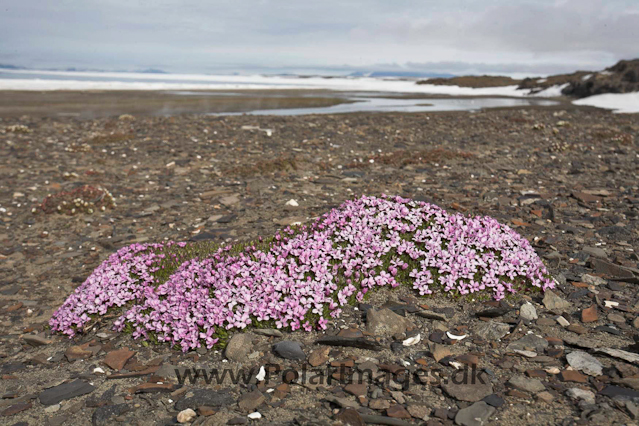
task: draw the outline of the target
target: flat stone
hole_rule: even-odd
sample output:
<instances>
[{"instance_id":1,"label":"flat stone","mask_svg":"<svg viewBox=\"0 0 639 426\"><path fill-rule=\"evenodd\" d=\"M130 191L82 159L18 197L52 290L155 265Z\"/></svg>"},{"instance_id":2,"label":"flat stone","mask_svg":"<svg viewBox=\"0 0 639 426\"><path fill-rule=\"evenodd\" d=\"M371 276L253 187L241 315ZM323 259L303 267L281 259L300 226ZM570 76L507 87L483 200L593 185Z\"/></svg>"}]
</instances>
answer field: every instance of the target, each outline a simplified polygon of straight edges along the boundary
<instances>
[{"instance_id":1,"label":"flat stone","mask_svg":"<svg viewBox=\"0 0 639 426\"><path fill-rule=\"evenodd\" d=\"M383 348L381 344L374 340L368 338L362 337L356 338L333 336L323 336L315 341L316 344L328 345L329 346L352 347L376 351L381 351Z\"/></svg>"},{"instance_id":2,"label":"flat stone","mask_svg":"<svg viewBox=\"0 0 639 426\"><path fill-rule=\"evenodd\" d=\"M415 327L413 323L410 320L395 313L391 310L387 308L381 310L371 309L367 311L366 320L367 331L371 334L375 336L389 337L398 334L402 334Z\"/></svg>"},{"instance_id":3,"label":"flat stone","mask_svg":"<svg viewBox=\"0 0 639 426\"><path fill-rule=\"evenodd\" d=\"M587 323L594 322L598 320L599 319L596 305L592 304L589 308L584 309L581 313L581 318L582 322Z\"/></svg>"},{"instance_id":4,"label":"flat stone","mask_svg":"<svg viewBox=\"0 0 639 426\"><path fill-rule=\"evenodd\" d=\"M618 358L631 363L639 364L639 354L634 353L622 350L610 348L598 348L596 351L599 353L603 353L615 358Z\"/></svg>"},{"instance_id":5,"label":"flat stone","mask_svg":"<svg viewBox=\"0 0 639 426\"><path fill-rule=\"evenodd\" d=\"M637 391L639 391L639 377L625 377L627 378L618 379L614 381L614 383L623 385L631 388Z\"/></svg>"},{"instance_id":6,"label":"flat stone","mask_svg":"<svg viewBox=\"0 0 639 426\"><path fill-rule=\"evenodd\" d=\"M536 397L541 400L548 404L552 402L555 398L550 392L547 391L543 391L536 394Z\"/></svg>"},{"instance_id":7,"label":"flat stone","mask_svg":"<svg viewBox=\"0 0 639 426\"><path fill-rule=\"evenodd\" d=\"M560 297L551 290L546 290L542 302L546 308L553 313L560 315L566 310L570 309L572 305L570 302L568 302Z\"/></svg>"},{"instance_id":8,"label":"flat stone","mask_svg":"<svg viewBox=\"0 0 639 426\"><path fill-rule=\"evenodd\" d=\"M242 395L238 403L238 407L245 412L252 412L266 400L263 394L260 391L256 390Z\"/></svg>"},{"instance_id":9,"label":"flat stone","mask_svg":"<svg viewBox=\"0 0 639 426\"><path fill-rule=\"evenodd\" d=\"M62 401L70 399L93 392L95 387L79 379L72 382L66 383L47 389L39 394L38 398L43 405L52 405L57 404Z\"/></svg>"},{"instance_id":10,"label":"flat stone","mask_svg":"<svg viewBox=\"0 0 639 426\"><path fill-rule=\"evenodd\" d=\"M394 418L405 419L410 419L412 418L411 414L401 405L399 404L395 404L391 406L386 410L386 411L387 416Z\"/></svg>"},{"instance_id":11,"label":"flat stone","mask_svg":"<svg viewBox=\"0 0 639 426\"><path fill-rule=\"evenodd\" d=\"M324 347L313 350L311 354L309 355L308 362L311 366L315 367L328 363L329 358L330 347Z\"/></svg>"},{"instance_id":12,"label":"flat stone","mask_svg":"<svg viewBox=\"0 0 639 426\"><path fill-rule=\"evenodd\" d=\"M590 262L591 266L595 271L596 273L603 274L610 277L619 278L623 278L630 279L634 277L633 272L623 267L609 262L605 260L599 259L592 259Z\"/></svg>"},{"instance_id":13,"label":"flat stone","mask_svg":"<svg viewBox=\"0 0 639 426\"><path fill-rule=\"evenodd\" d=\"M639 398L639 392L633 390L618 386L610 385L603 389L600 393L602 395L608 396L612 398L616 396L626 397L631 398Z\"/></svg>"},{"instance_id":14,"label":"flat stone","mask_svg":"<svg viewBox=\"0 0 639 426\"><path fill-rule=\"evenodd\" d=\"M626 320L624 316L617 314L613 313L609 313L611 314L608 314L608 320L618 324L625 324L626 322Z\"/></svg>"},{"instance_id":15,"label":"flat stone","mask_svg":"<svg viewBox=\"0 0 639 426\"><path fill-rule=\"evenodd\" d=\"M428 310L425 310L417 312L415 314L421 317L433 320L446 321L447 321L447 319L446 315L435 312Z\"/></svg>"},{"instance_id":16,"label":"flat stone","mask_svg":"<svg viewBox=\"0 0 639 426\"><path fill-rule=\"evenodd\" d=\"M390 403L388 400L382 399L374 399L369 402L369 408L376 410L384 410L390 407Z\"/></svg>"},{"instance_id":17,"label":"flat stone","mask_svg":"<svg viewBox=\"0 0 639 426\"><path fill-rule=\"evenodd\" d=\"M335 417L337 421L338 419L344 426L365 426L366 424L357 410L350 408L345 409Z\"/></svg>"},{"instance_id":18,"label":"flat stone","mask_svg":"<svg viewBox=\"0 0 639 426\"><path fill-rule=\"evenodd\" d=\"M93 354L93 352L87 349L88 345L84 345L80 346L72 346L68 348L65 352L65 356L69 362L74 361L80 359L85 359L90 358Z\"/></svg>"},{"instance_id":19,"label":"flat stone","mask_svg":"<svg viewBox=\"0 0 639 426\"><path fill-rule=\"evenodd\" d=\"M510 329L510 325L501 322L491 321L483 322L476 326L473 331L473 334L482 338L488 341L493 341L498 340L502 338L509 333Z\"/></svg>"},{"instance_id":20,"label":"flat stone","mask_svg":"<svg viewBox=\"0 0 639 426\"><path fill-rule=\"evenodd\" d=\"M292 341L284 341L276 343L273 348L274 353L281 357L285 359L300 360L305 360L306 356L301 347L300 343Z\"/></svg>"},{"instance_id":21,"label":"flat stone","mask_svg":"<svg viewBox=\"0 0 639 426\"><path fill-rule=\"evenodd\" d=\"M283 337L283 333L280 331L276 329L255 329L251 331L255 334L272 337Z\"/></svg>"},{"instance_id":22,"label":"flat stone","mask_svg":"<svg viewBox=\"0 0 639 426\"><path fill-rule=\"evenodd\" d=\"M584 372L586 374L593 376L597 376L602 375L603 366L596 358L589 354L581 351L574 351L567 355L567 360L570 366L577 370Z\"/></svg>"},{"instance_id":23,"label":"flat stone","mask_svg":"<svg viewBox=\"0 0 639 426\"><path fill-rule=\"evenodd\" d=\"M566 391L566 395L571 398L577 400L582 400L589 404L595 404L595 395L592 391L585 390L578 388L572 388Z\"/></svg>"},{"instance_id":24,"label":"flat stone","mask_svg":"<svg viewBox=\"0 0 639 426\"><path fill-rule=\"evenodd\" d=\"M227 196L220 198L220 203L227 207L238 203L240 200L238 195L234 194L234 195Z\"/></svg>"},{"instance_id":25,"label":"flat stone","mask_svg":"<svg viewBox=\"0 0 639 426\"><path fill-rule=\"evenodd\" d=\"M413 417L422 420L427 421L431 412L431 408L429 406L421 404L411 404L407 406L407 410L411 415Z\"/></svg>"},{"instance_id":26,"label":"flat stone","mask_svg":"<svg viewBox=\"0 0 639 426\"><path fill-rule=\"evenodd\" d=\"M347 329L340 330L340 331L337 335L338 337L355 338L359 338L364 336L364 335L359 329L353 328L349 328Z\"/></svg>"},{"instance_id":27,"label":"flat stone","mask_svg":"<svg viewBox=\"0 0 639 426\"><path fill-rule=\"evenodd\" d=\"M483 426L494 413L497 410L483 401L475 403L472 405L458 411L455 417L455 424L462 426Z\"/></svg>"},{"instance_id":28,"label":"flat stone","mask_svg":"<svg viewBox=\"0 0 639 426\"><path fill-rule=\"evenodd\" d=\"M589 332L589 330L582 325L580 324L571 324L565 328L567 329L567 330L575 333L581 335L585 334Z\"/></svg>"},{"instance_id":29,"label":"flat stone","mask_svg":"<svg viewBox=\"0 0 639 426\"><path fill-rule=\"evenodd\" d=\"M28 334L23 336L23 340L30 345L35 347L47 345L51 343L52 343L52 341L41 336Z\"/></svg>"},{"instance_id":30,"label":"flat stone","mask_svg":"<svg viewBox=\"0 0 639 426\"><path fill-rule=\"evenodd\" d=\"M493 393L493 385L489 382L487 374L478 374L475 378L475 383L472 383L472 374L467 371L458 371L450 378L442 383L442 389L450 396L458 400L472 402L478 401Z\"/></svg>"},{"instance_id":31,"label":"flat stone","mask_svg":"<svg viewBox=\"0 0 639 426\"><path fill-rule=\"evenodd\" d=\"M32 403L28 402L30 403L21 403L15 404L10 406L4 410L3 410L1 414L6 417L14 415L32 408Z\"/></svg>"},{"instance_id":32,"label":"flat stone","mask_svg":"<svg viewBox=\"0 0 639 426\"><path fill-rule=\"evenodd\" d=\"M546 389L542 382L537 379L527 378L523 376L513 376L508 382L511 386L517 389L528 392L540 392Z\"/></svg>"},{"instance_id":33,"label":"flat stone","mask_svg":"<svg viewBox=\"0 0 639 426\"><path fill-rule=\"evenodd\" d=\"M362 396L367 396L368 390L367 386L365 384L361 383L351 383L344 387L344 390L348 393L357 397Z\"/></svg>"},{"instance_id":34,"label":"flat stone","mask_svg":"<svg viewBox=\"0 0 639 426\"><path fill-rule=\"evenodd\" d=\"M581 277L581 281L587 284L597 286L604 285L608 282L606 280L600 277L588 274L583 274Z\"/></svg>"},{"instance_id":35,"label":"flat stone","mask_svg":"<svg viewBox=\"0 0 639 426\"><path fill-rule=\"evenodd\" d=\"M559 376L562 381L567 382L587 383L588 382L587 377L575 370L564 370L560 372Z\"/></svg>"},{"instance_id":36,"label":"flat stone","mask_svg":"<svg viewBox=\"0 0 639 426\"><path fill-rule=\"evenodd\" d=\"M109 352L106 356L103 362L108 366L116 371L122 370L129 359L133 357L137 353L134 351L132 351L127 348L123 348L118 350Z\"/></svg>"},{"instance_id":37,"label":"flat stone","mask_svg":"<svg viewBox=\"0 0 639 426\"><path fill-rule=\"evenodd\" d=\"M584 247L581 252L584 252L591 256L593 256L602 259L607 259L608 256L606 252L602 248L596 247Z\"/></svg>"},{"instance_id":38,"label":"flat stone","mask_svg":"<svg viewBox=\"0 0 639 426\"><path fill-rule=\"evenodd\" d=\"M562 316L560 316L556 318L557 323L563 327L567 327L571 324Z\"/></svg>"},{"instance_id":39,"label":"flat stone","mask_svg":"<svg viewBox=\"0 0 639 426\"><path fill-rule=\"evenodd\" d=\"M442 359L446 357L451 356L451 352L450 351L446 346L434 343L435 344L431 344L431 352L435 361L439 362Z\"/></svg>"},{"instance_id":40,"label":"flat stone","mask_svg":"<svg viewBox=\"0 0 639 426\"><path fill-rule=\"evenodd\" d=\"M253 336L249 333L237 333L232 336L227 345L225 349L225 355L229 360L238 362L239 361L246 361L248 354L252 351L253 347L253 342L252 344Z\"/></svg>"},{"instance_id":41,"label":"flat stone","mask_svg":"<svg viewBox=\"0 0 639 426\"><path fill-rule=\"evenodd\" d=\"M210 389L197 389L193 391L193 396L188 396L176 402L174 410L181 411L187 408L195 408L201 406L208 406L217 409L225 406L229 406L235 403L235 400L228 390L217 391Z\"/></svg>"},{"instance_id":42,"label":"flat stone","mask_svg":"<svg viewBox=\"0 0 639 426\"><path fill-rule=\"evenodd\" d=\"M549 345L547 340L539 336L533 334L529 334L509 344L506 349L507 351L520 350L533 350L538 353L543 353L544 351Z\"/></svg>"}]
</instances>

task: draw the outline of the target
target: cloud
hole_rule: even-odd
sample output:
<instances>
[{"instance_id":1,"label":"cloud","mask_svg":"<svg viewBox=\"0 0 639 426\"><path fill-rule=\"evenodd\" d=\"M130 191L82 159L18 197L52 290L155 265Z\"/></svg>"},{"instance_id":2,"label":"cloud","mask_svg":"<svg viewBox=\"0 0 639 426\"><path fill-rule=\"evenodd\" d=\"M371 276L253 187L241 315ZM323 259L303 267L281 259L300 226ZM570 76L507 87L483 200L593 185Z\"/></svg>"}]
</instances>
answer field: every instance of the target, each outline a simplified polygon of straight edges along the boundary
<instances>
[{"instance_id":1,"label":"cloud","mask_svg":"<svg viewBox=\"0 0 639 426\"><path fill-rule=\"evenodd\" d=\"M223 70L305 68L360 68L382 63L396 63L403 67L437 66L443 72L465 69L487 70L477 72L499 72L499 66L504 66L504 72L532 72L536 74L579 68L604 68L619 59L639 56L639 7L636 0L535 0L438 1L326 0L319 2L301 2L277 0L210 1L146 0L5 0L0 19L0 63L8 61L22 65L51 67L70 66L112 69L130 69L152 67L195 72Z\"/></svg>"}]
</instances>

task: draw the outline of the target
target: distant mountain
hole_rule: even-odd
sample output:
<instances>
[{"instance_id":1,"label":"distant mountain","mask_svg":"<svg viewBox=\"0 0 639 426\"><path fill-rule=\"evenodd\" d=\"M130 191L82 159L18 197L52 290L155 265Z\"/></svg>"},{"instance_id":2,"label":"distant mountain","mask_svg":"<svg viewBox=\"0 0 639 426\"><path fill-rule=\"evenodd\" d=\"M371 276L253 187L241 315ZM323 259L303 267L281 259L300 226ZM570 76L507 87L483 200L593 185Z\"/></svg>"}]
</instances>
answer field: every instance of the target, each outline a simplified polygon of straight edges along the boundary
<instances>
[{"instance_id":1,"label":"distant mountain","mask_svg":"<svg viewBox=\"0 0 639 426\"><path fill-rule=\"evenodd\" d=\"M9 69L16 70L27 69L24 67L22 67L9 64L0 64L0 69Z\"/></svg>"},{"instance_id":2,"label":"distant mountain","mask_svg":"<svg viewBox=\"0 0 639 426\"><path fill-rule=\"evenodd\" d=\"M163 70L159 69L150 68L148 69L141 70L139 71L135 71L139 73L158 74L169 74L169 73Z\"/></svg>"}]
</instances>

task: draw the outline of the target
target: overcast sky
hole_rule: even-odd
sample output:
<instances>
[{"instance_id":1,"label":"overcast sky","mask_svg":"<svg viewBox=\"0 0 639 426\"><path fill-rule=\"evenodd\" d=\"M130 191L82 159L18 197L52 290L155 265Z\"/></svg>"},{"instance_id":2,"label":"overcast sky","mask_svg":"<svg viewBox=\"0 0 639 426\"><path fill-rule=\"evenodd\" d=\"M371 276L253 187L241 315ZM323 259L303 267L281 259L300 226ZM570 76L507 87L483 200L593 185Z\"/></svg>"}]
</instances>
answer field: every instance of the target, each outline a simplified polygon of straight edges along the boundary
<instances>
[{"instance_id":1,"label":"overcast sky","mask_svg":"<svg viewBox=\"0 0 639 426\"><path fill-rule=\"evenodd\" d=\"M639 0L360 0L224 0L0 0L0 62L31 67L70 67L131 70L154 67L176 72L221 72L255 70L369 68L400 68L444 72L493 72L542 74L583 69L601 69L619 60L639 57Z\"/></svg>"}]
</instances>

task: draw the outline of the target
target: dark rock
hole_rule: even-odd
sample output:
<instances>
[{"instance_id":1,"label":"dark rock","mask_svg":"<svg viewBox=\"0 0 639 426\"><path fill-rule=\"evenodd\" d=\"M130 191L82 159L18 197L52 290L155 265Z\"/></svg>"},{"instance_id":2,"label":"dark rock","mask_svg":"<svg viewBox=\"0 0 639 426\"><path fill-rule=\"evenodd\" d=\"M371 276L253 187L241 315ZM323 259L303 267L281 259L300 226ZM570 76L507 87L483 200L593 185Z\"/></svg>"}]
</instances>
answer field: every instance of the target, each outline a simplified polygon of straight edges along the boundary
<instances>
[{"instance_id":1,"label":"dark rock","mask_svg":"<svg viewBox=\"0 0 639 426\"><path fill-rule=\"evenodd\" d=\"M92 416L92 422L94 426L108 425L112 423L112 417L120 416L130 410L127 404L118 404L116 405L109 405L100 407L95 410Z\"/></svg>"},{"instance_id":2,"label":"dark rock","mask_svg":"<svg viewBox=\"0 0 639 426\"><path fill-rule=\"evenodd\" d=\"M354 347L358 348L371 350L375 351L379 351L383 349L382 345L375 341L364 337L358 338L352 338L333 336L325 336L315 341L316 344L319 344L331 346Z\"/></svg>"},{"instance_id":3,"label":"dark rock","mask_svg":"<svg viewBox=\"0 0 639 426\"><path fill-rule=\"evenodd\" d=\"M482 399L483 401L492 406L498 408L502 406L505 402L504 399L495 394L491 394Z\"/></svg>"},{"instance_id":4,"label":"dark rock","mask_svg":"<svg viewBox=\"0 0 639 426\"><path fill-rule=\"evenodd\" d=\"M81 380L76 380L69 383L65 383L48 389L40 393L38 397L40 401L43 405L53 405L65 400L70 399L93 392L95 387Z\"/></svg>"},{"instance_id":5,"label":"dark rock","mask_svg":"<svg viewBox=\"0 0 639 426\"><path fill-rule=\"evenodd\" d=\"M273 351L279 356L285 359L302 360L306 359L306 356L298 342L290 341L284 341L276 343L273 347Z\"/></svg>"},{"instance_id":6,"label":"dark rock","mask_svg":"<svg viewBox=\"0 0 639 426\"><path fill-rule=\"evenodd\" d=\"M639 392L623 387L611 385L603 389L599 394L611 397L611 398L619 396L622 397L635 398L639 398Z\"/></svg>"},{"instance_id":7,"label":"dark rock","mask_svg":"<svg viewBox=\"0 0 639 426\"><path fill-rule=\"evenodd\" d=\"M217 391L210 389L197 389L193 391L194 396L186 397L176 402L175 407L178 412L188 408L196 408L199 406L208 406L217 409L224 406L228 406L234 404L235 400L228 390Z\"/></svg>"}]
</instances>

